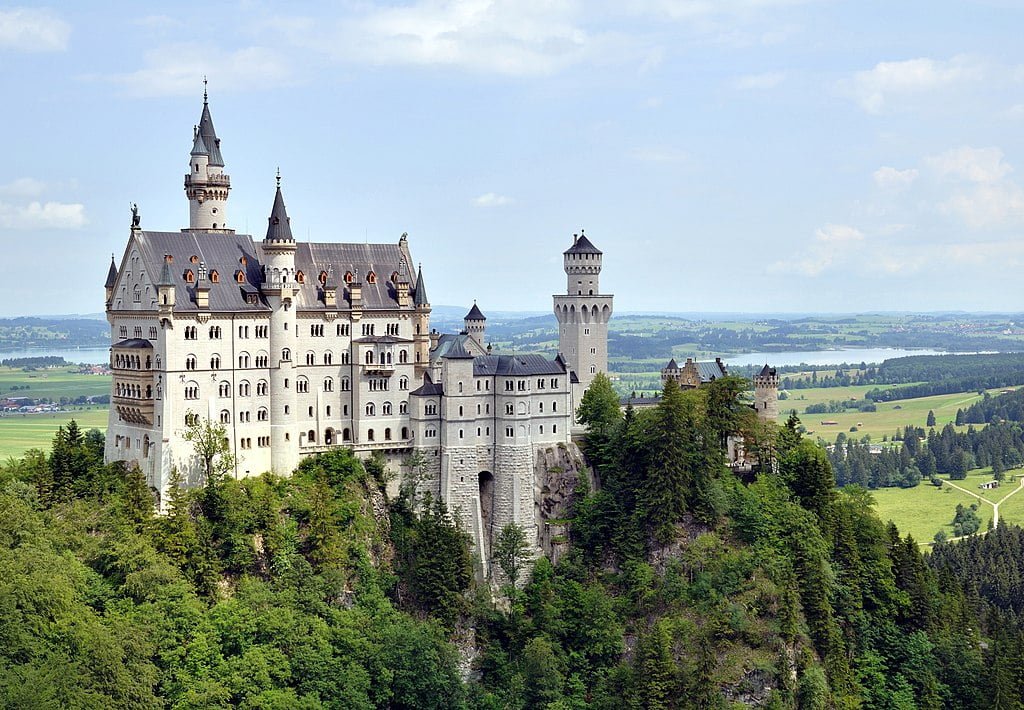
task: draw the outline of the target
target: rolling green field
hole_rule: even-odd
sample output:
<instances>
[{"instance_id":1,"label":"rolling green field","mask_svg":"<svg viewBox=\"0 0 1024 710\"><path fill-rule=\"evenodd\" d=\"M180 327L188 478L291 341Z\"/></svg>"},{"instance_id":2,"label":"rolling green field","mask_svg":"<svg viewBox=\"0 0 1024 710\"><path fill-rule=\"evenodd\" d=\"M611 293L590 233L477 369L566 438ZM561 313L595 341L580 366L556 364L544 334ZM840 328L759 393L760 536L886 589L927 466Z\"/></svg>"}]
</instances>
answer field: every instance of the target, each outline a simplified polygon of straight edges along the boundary
<instances>
[{"instance_id":1,"label":"rolling green field","mask_svg":"<svg viewBox=\"0 0 1024 710\"><path fill-rule=\"evenodd\" d=\"M76 367L64 367L31 371L0 366L0 397L21 396L37 399L47 398L53 400L58 400L62 397L75 398L79 396L93 396L110 394L111 380L107 375L86 375L75 373Z\"/></svg>"},{"instance_id":2,"label":"rolling green field","mask_svg":"<svg viewBox=\"0 0 1024 710\"><path fill-rule=\"evenodd\" d=\"M19 457L30 448L38 448L48 451L57 428L68 423L73 418L83 430L95 428L105 431L107 424L107 406L97 406L66 412L34 414L11 414L0 417L0 461L5 461L10 457Z\"/></svg>"},{"instance_id":3,"label":"rolling green field","mask_svg":"<svg viewBox=\"0 0 1024 710\"><path fill-rule=\"evenodd\" d=\"M958 502L968 507L971 503L979 503L978 513L984 531L993 516L993 507L967 494L948 485L938 488L925 481L913 489L892 488L880 489L871 492L876 502L876 510L883 521L893 521L904 535L909 533L920 543L929 543L940 529L953 536L952 522ZM953 483L992 502L998 502L1018 486L1018 478L1024 474L1024 469L1008 471L1006 479L1000 487L991 491L982 491L977 487L982 483L992 480L990 468L972 470L964 480ZM1000 522L1024 524L1024 492L1018 492L1000 506ZM941 476L944 480L948 480L948 476Z\"/></svg>"},{"instance_id":4,"label":"rolling green field","mask_svg":"<svg viewBox=\"0 0 1024 710\"><path fill-rule=\"evenodd\" d=\"M791 410L795 410L808 432L829 442L833 442L839 432L859 438L869 433L873 441L880 441L883 436L891 437L897 430L909 425L926 427L928 410L935 412L937 428L954 422L957 409L968 407L982 398L975 392L966 392L904 400L877 403L877 412L860 412L853 409L843 413L806 414L802 411L810 404L850 398L863 399L864 393L873 388L868 386L847 387L795 390L796 396L779 402L780 423L784 422ZM822 421L833 421L837 424L823 425ZM849 429L855 426L858 432L852 434ZM997 394L1000 390L992 390L991 394Z\"/></svg>"}]
</instances>

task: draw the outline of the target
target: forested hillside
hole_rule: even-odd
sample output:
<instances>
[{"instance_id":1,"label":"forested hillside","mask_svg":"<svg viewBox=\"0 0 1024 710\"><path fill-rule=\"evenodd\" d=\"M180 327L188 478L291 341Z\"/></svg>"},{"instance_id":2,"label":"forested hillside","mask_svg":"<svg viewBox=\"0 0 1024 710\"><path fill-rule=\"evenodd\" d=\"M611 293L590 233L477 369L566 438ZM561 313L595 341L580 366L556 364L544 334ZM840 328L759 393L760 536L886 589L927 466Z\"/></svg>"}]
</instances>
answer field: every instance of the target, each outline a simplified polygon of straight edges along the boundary
<instances>
[{"instance_id":1,"label":"forested hillside","mask_svg":"<svg viewBox=\"0 0 1024 710\"><path fill-rule=\"evenodd\" d=\"M154 517L148 492L139 472L101 463L102 435L72 426L59 432L49 453L35 452L0 469L0 703L3 707L489 708L1022 708L1024 649L1020 613L1024 590L1024 531L1002 527L989 537L938 546L930 556L876 517L863 487L837 489L826 451L800 437L795 419L783 428L760 424L742 400L744 381L726 377L701 390L684 392L669 383L658 408L621 413L609 381L599 376L579 411L589 430L584 446L596 483L581 482L568 524L571 545L558 562L528 560L519 530L505 529L495 542L495 561L506 579L521 579L496 593L473 581L472 550L437 501L414 497L410 489L392 501L382 493L388 472L374 459L364 465L341 449L306 460L292 477L225 480L213 460L208 481L196 491L173 486L166 515ZM724 464L724 437L745 430L757 455L778 464L740 478Z\"/></svg>"}]
</instances>

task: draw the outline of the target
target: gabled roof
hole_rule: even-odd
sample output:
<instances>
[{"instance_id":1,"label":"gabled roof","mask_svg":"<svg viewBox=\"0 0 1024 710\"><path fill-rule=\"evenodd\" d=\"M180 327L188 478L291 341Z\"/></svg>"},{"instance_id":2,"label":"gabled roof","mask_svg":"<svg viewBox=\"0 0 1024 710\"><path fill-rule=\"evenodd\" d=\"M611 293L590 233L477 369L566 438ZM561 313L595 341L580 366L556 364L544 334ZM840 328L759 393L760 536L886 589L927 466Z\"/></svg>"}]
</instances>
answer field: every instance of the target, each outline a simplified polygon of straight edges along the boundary
<instances>
[{"instance_id":1,"label":"gabled roof","mask_svg":"<svg viewBox=\"0 0 1024 710\"><path fill-rule=\"evenodd\" d=\"M768 364L765 364L758 376L761 377L772 376L776 374L776 370L774 368L770 368Z\"/></svg>"},{"instance_id":2,"label":"gabled roof","mask_svg":"<svg viewBox=\"0 0 1024 710\"><path fill-rule=\"evenodd\" d=\"M473 306L464 318L464 320L484 321L487 319L474 301Z\"/></svg>"},{"instance_id":3,"label":"gabled roof","mask_svg":"<svg viewBox=\"0 0 1024 710\"><path fill-rule=\"evenodd\" d=\"M584 234L580 234L580 236L574 240L574 244L569 249L564 252L565 254L574 253L583 253L602 254L603 252L593 245L590 241Z\"/></svg>"},{"instance_id":4,"label":"gabled roof","mask_svg":"<svg viewBox=\"0 0 1024 710\"><path fill-rule=\"evenodd\" d=\"M697 369L700 380L702 383L716 380L727 375L726 371L719 361L701 361L694 363Z\"/></svg>"},{"instance_id":5,"label":"gabled roof","mask_svg":"<svg viewBox=\"0 0 1024 710\"><path fill-rule=\"evenodd\" d=\"M436 347L430 352L429 356L430 362L435 362L444 357L447 357L452 350L457 347L471 355L484 355L485 351L480 346L473 338L464 333L457 334L440 334Z\"/></svg>"},{"instance_id":6,"label":"gabled roof","mask_svg":"<svg viewBox=\"0 0 1024 710\"><path fill-rule=\"evenodd\" d=\"M274 202L270 216L268 219L268 229L266 234L265 241L284 242L295 242L290 227L290 221L287 214L280 186L279 184L276 190Z\"/></svg>"},{"instance_id":7,"label":"gabled roof","mask_svg":"<svg viewBox=\"0 0 1024 710\"><path fill-rule=\"evenodd\" d=\"M395 285L388 276L398 269L404 254L399 244L331 243L313 243L296 241L295 268L306 275L304 284L294 284L299 288L295 306L301 310L331 310L346 309L351 301L351 291L343 279L347 272L360 277L362 309L399 309L398 293ZM333 275L337 288L338 307L327 307L320 298L320 284L315 277L323 271ZM376 275L375 282L371 284L367 276L372 270Z\"/></svg>"},{"instance_id":8,"label":"gabled roof","mask_svg":"<svg viewBox=\"0 0 1024 710\"><path fill-rule=\"evenodd\" d=\"M429 301L425 289L421 265L418 270L417 278L414 290L413 302L415 306L422 306L429 305Z\"/></svg>"},{"instance_id":9,"label":"gabled roof","mask_svg":"<svg viewBox=\"0 0 1024 710\"><path fill-rule=\"evenodd\" d=\"M680 368L673 357L667 364L665 369L670 370L676 370Z\"/></svg>"},{"instance_id":10,"label":"gabled roof","mask_svg":"<svg viewBox=\"0 0 1024 710\"><path fill-rule=\"evenodd\" d=\"M114 260L114 256L111 254L111 262L105 284L105 288L114 288L116 284L118 273Z\"/></svg>"},{"instance_id":11,"label":"gabled roof","mask_svg":"<svg viewBox=\"0 0 1024 710\"><path fill-rule=\"evenodd\" d=\"M204 262L208 271L217 270L223 277L216 283L207 280L204 285L209 291L209 311L264 311L269 308L259 298L255 304L248 303L235 280L228 277L242 269L247 284L258 285L262 280L262 267L257 248L250 236L233 233L187 230L179 232L158 232L138 230L131 236L142 255L145 272L150 275L160 274L162 282L166 254L171 257L169 284L176 286L177 297L174 311L195 311L199 310L190 296L198 284L199 264ZM186 282L185 275L186 270L192 270L196 283ZM191 263L192 256L196 257L196 264Z\"/></svg>"},{"instance_id":12,"label":"gabled roof","mask_svg":"<svg viewBox=\"0 0 1024 710\"><path fill-rule=\"evenodd\" d=\"M198 133L201 137L209 155L209 165L220 167L224 167L224 163L220 148L220 141L216 134L209 109L207 101L204 94L204 100Z\"/></svg>"},{"instance_id":13,"label":"gabled roof","mask_svg":"<svg viewBox=\"0 0 1024 710\"><path fill-rule=\"evenodd\" d=\"M453 359L472 359L478 357L467 350L464 346L462 341L455 341L453 344L443 356L443 357Z\"/></svg>"}]
</instances>

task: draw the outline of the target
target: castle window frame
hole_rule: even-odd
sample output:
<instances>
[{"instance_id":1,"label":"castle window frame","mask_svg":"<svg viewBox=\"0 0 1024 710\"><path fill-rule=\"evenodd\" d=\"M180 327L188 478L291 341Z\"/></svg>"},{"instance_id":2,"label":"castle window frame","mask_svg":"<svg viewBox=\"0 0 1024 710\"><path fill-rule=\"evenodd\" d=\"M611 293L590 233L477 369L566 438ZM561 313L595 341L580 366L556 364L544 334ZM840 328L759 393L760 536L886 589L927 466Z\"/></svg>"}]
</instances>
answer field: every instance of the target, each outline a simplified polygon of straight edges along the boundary
<instances>
[{"instance_id":1,"label":"castle window frame","mask_svg":"<svg viewBox=\"0 0 1024 710\"><path fill-rule=\"evenodd\" d=\"M231 386L229 382L225 380L220 382L218 386L218 396L223 398L230 397L231 393Z\"/></svg>"},{"instance_id":2,"label":"castle window frame","mask_svg":"<svg viewBox=\"0 0 1024 710\"><path fill-rule=\"evenodd\" d=\"M307 378L303 376L299 376L301 377L296 378L296 391L299 393L308 393L309 389L309 382Z\"/></svg>"},{"instance_id":3,"label":"castle window frame","mask_svg":"<svg viewBox=\"0 0 1024 710\"><path fill-rule=\"evenodd\" d=\"M300 284L304 284L305 282L305 276L303 271L300 270L296 272L296 281Z\"/></svg>"},{"instance_id":4,"label":"castle window frame","mask_svg":"<svg viewBox=\"0 0 1024 710\"><path fill-rule=\"evenodd\" d=\"M221 424L231 424L231 416L229 411L225 409L226 410L221 410L219 417Z\"/></svg>"},{"instance_id":5,"label":"castle window frame","mask_svg":"<svg viewBox=\"0 0 1024 710\"><path fill-rule=\"evenodd\" d=\"M332 377L326 377L323 382L323 390L326 392L333 392L334 386L334 382Z\"/></svg>"},{"instance_id":6,"label":"castle window frame","mask_svg":"<svg viewBox=\"0 0 1024 710\"><path fill-rule=\"evenodd\" d=\"M391 428L387 427L384 432L384 438L386 441L390 441L392 439L392 435Z\"/></svg>"},{"instance_id":7,"label":"castle window frame","mask_svg":"<svg viewBox=\"0 0 1024 710\"><path fill-rule=\"evenodd\" d=\"M510 402L506 403L505 410L505 414L508 415L514 415L514 404Z\"/></svg>"},{"instance_id":8,"label":"castle window frame","mask_svg":"<svg viewBox=\"0 0 1024 710\"><path fill-rule=\"evenodd\" d=\"M210 363L210 370L219 370L221 365L221 359L218 353L211 356Z\"/></svg>"},{"instance_id":9,"label":"castle window frame","mask_svg":"<svg viewBox=\"0 0 1024 710\"><path fill-rule=\"evenodd\" d=\"M372 402L366 404L365 410L366 416L375 416L376 411L375 404Z\"/></svg>"},{"instance_id":10,"label":"castle window frame","mask_svg":"<svg viewBox=\"0 0 1024 710\"><path fill-rule=\"evenodd\" d=\"M399 404L399 414L403 415L408 414L408 401L401 401Z\"/></svg>"},{"instance_id":11,"label":"castle window frame","mask_svg":"<svg viewBox=\"0 0 1024 710\"><path fill-rule=\"evenodd\" d=\"M268 391L268 382L265 380L258 380L256 387L256 392L257 396L263 396L267 395Z\"/></svg>"},{"instance_id":12,"label":"castle window frame","mask_svg":"<svg viewBox=\"0 0 1024 710\"><path fill-rule=\"evenodd\" d=\"M376 276L375 272L371 270L367 274L367 284L376 284Z\"/></svg>"},{"instance_id":13,"label":"castle window frame","mask_svg":"<svg viewBox=\"0 0 1024 710\"><path fill-rule=\"evenodd\" d=\"M308 367L316 364L316 357L314 351L308 351L305 355L305 363Z\"/></svg>"},{"instance_id":14,"label":"castle window frame","mask_svg":"<svg viewBox=\"0 0 1024 710\"><path fill-rule=\"evenodd\" d=\"M210 271L209 276L209 280L213 283L219 283L219 279L220 279L218 271L214 269Z\"/></svg>"},{"instance_id":15,"label":"castle window frame","mask_svg":"<svg viewBox=\"0 0 1024 710\"><path fill-rule=\"evenodd\" d=\"M193 381L186 382L184 389L184 399L189 400L195 400L199 399L200 390L197 382Z\"/></svg>"},{"instance_id":16,"label":"castle window frame","mask_svg":"<svg viewBox=\"0 0 1024 710\"><path fill-rule=\"evenodd\" d=\"M196 370L197 366L197 359L195 355L190 354L185 357L185 369L191 371Z\"/></svg>"},{"instance_id":17,"label":"castle window frame","mask_svg":"<svg viewBox=\"0 0 1024 710\"><path fill-rule=\"evenodd\" d=\"M183 274L183 278L185 282L190 284L195 282L195 275L191 269L186 269Z\"/></svg>"},{"instance_id":18,"label":"castle window frame","mask_svg":"<svg viewBox=\"0 0 1024 710\"><path fill-rule=\"evenodd\" d=\"M238 389L239 389L239 397L249 397L251 393L251 386L249 381L244 380L239 383Z\"/></svg>"},{"instance_id":19,"label":"castle window frame","mask_svg":"<svg viewBox=\"0 0 1024 710\"><path fill-rule=\"evenodd\" d=\"M330 350L323 353L323 365L331 365L333 362L333 354Z\"/></svg>"},{"instance_id":20,"label":"castle window frame","mask_svg":"<svg viewBox=\"0 0 1024 710\"><path fill-rule=\"evenodd\" d=\"M383 416L387 416L392 415L392 402L384 402L381 408Z\"/></svg>"},{"instance_id":21,"label":"castle window frame","mask_svg":"<svg viewBox=\"0 0 1024 710\"><path fill-rule=\"evenodd\" d=\"M246 280L245 272L239 268L235 275L235 279L236 283L241 284L245 284Z\"/></svg>"},{"instance_id":22,"label":"castle window frame","mask_svg":"<svg viewBox=\"0 0 1024 710\"><path fill-rule=\"evenodd\" d=\"M269 410L265 407L260 407L257 411L257 421L263 422L269 420Z\"/></svg>"}]
</instances>

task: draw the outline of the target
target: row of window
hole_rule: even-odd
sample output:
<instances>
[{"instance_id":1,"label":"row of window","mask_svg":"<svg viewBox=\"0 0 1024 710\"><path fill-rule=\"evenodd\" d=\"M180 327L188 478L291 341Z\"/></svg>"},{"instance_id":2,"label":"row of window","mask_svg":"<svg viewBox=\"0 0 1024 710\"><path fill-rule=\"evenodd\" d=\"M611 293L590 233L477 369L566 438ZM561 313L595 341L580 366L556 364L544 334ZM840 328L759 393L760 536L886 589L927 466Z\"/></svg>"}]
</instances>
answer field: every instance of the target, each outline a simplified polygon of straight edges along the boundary
<instances>
[{"instance_id":1,"label":"row of window","mask_svg":"<svg viewBox=\"0 0 1024 710\"><path fill-rule=\"evenodd\" d=\"M251 328L255 338L262 338L264 339L269 337L269 326L265 325L258 325ZM189 325L184 327L183 332L185 340L198 340L198 328L194 325ZM217 340L222 339L223 332L221 326L217 325L209 326L208 333L209 339ZM240 325L238 334L239 338L248 339L250 335L250 326L246 325ZM153 334L155 338L155 328L152 328Z\"/></svg>"},{"instance_id":2,"label":"row of window","mask_svg":"<svg viewBox=\"0 0 1024 710\"><path fill-rule=\"evenodd\" d=\"M116 353L113 357L113 367L117 369L151 369L151 356L147 355L144 360L139 354Z\"/></svg>"},{"instance_id":3,"label":"row of window","mask_svg":"<svg viewBox=\"0 0 1024 710\"><path fill-rule=\"evenodd\" d=\"M148 329L148 339L153 340L157 339L158 335L158 330L156 326L150 326ZM142 326L134 326L132 334L134 338L141 339L143 336L143 331ZM128 338L128 327L124 325L119 327L119 333L120 339L124 339Z\"/></svg>"},{"instance_id":4,"label":"row of window","mask_svg":"<svg viewBox=\"0 0 1024 710\"><path fill-rule=\"evenodd\" d=\"M115 392L115 396L122 397L140 399L152 399L152 385L146 385L144 389L141 385L127 383L115 382L114 386Z\"/></svg>"}]
</instances>

